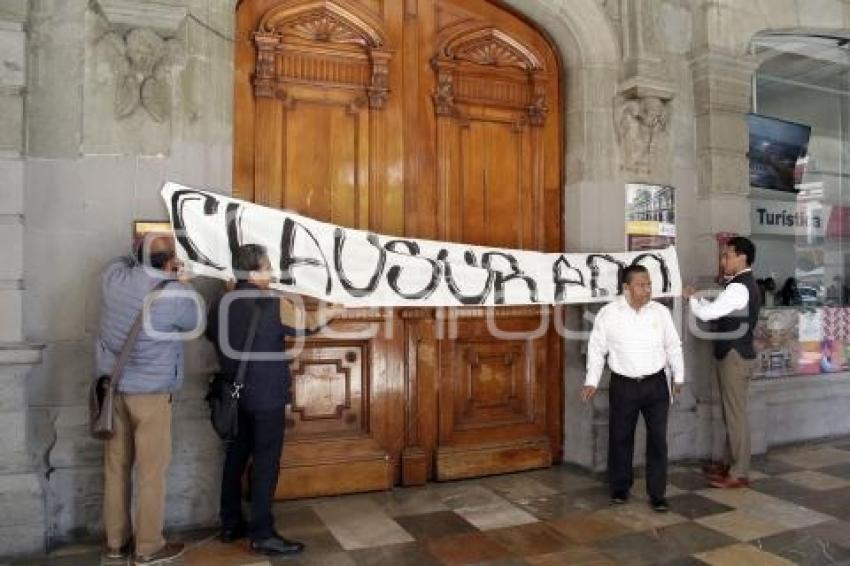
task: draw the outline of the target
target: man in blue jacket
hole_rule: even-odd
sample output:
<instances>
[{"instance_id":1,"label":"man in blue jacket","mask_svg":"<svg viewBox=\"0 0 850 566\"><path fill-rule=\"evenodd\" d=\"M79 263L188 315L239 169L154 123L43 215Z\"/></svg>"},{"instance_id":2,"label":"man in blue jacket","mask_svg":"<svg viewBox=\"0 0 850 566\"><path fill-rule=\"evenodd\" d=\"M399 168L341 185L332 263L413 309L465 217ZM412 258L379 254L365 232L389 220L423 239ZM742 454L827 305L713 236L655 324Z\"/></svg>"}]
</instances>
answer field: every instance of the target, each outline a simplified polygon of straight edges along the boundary
<instances>
[{"instance_id":1,"label":"man in blue jacket","mask_svg":"<svg viewBox=\"0 0 850 566\"><path fill-rule=\"evenodd\" d=\"M117 389L114 419L115 435L105 444L103 509L106 538L105 559L126 561L135 540L135 564L154 564L174 558L182 552L183 544L165 542L163 530L167 472L171 454L171 396L181 387L184 375L183 341L179 335L197 328L200 316L200 303L191 297L192 289L177 277L180 266L175 256L174 241L170 234L152 238L147 249L139 248L136 257L121 257L109 263L102 275L102 305L98 337L95 344L97 375L111 374L136 318L154 287L165 281L164 293L150 303L145 315L145 323L133 347ZM134 465L137 489L135 520L131 521L132 474Z\"/></svg>"},{"instance_id":2,"label":"man in blue jacket","mask_svg":"<svg viewBox=\"0 0 850 566\"><path fill-rule=\"evenodd\" d=\"M237 438L228 445L222 479L220 517L222 528L220 539L229 543L248 534L253 551L267 555L292 555L303 551L303 544L283 538L275 530L272 504L278 478L284 435L285 406L290 400L291 379L289 366L290 354L285 350L287 337L305 336L316 332L340 311L338 307L322 310L304 318L304 322L299 324L292 304L270 290L271 266L265 247L255 244L239 246L234 255L233 266L238 281L232 295L211 307L206 334L217 347L222 373L229 376L237 375L242 352L253 354L248 357L243 389L239 401ZM249 459L252 459L251 478L251 521L246 525L242 513L242 477ZM257 319L255 337L249 349L245 347L254 315Z\"/></svg>"}]
</instances>

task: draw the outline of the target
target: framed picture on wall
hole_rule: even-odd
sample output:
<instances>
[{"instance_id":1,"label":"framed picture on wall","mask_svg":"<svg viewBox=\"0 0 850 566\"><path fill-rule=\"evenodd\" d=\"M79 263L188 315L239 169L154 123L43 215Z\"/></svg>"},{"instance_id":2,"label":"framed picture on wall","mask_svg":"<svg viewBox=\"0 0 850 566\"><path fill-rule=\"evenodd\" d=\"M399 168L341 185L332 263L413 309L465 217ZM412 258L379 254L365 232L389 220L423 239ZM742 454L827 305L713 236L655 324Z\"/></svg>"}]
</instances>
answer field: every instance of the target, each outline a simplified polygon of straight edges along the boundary
<instances>
[{"instance_id":1,"label":"framed picture on wall","mask_svg":"<svg viewBox=\"0 0 850 566\"><path fill-rule=\"evenodd\" d=\"M626 187L626 205L625 209L626 235L626 246L629 251L639 251L665 248L675 244L676 235L675 214L675 189L669 186L634 183L629 183Z\"/></svg>"}]
</instances>

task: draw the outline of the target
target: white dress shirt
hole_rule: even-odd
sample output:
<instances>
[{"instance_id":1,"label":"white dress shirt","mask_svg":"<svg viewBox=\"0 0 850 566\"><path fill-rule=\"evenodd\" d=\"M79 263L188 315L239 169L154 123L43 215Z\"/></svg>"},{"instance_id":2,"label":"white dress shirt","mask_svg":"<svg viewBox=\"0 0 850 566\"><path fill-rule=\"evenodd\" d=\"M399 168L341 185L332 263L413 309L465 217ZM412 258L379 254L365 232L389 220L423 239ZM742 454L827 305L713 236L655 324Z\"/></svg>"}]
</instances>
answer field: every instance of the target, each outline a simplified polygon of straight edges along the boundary
<instances>
[{"instance_id":1,"label":"white dress shirt","mask_svg":"<svg viewBox=\"0 0 850 566\"><path fill-rule=\"evenodd\" d=\"M740 283L730 283L712 302L701 298L691 297L689 302L692 313L699 319L706 322L718 319L740 310L746 307L749 301L749 292L746 286ZM735 275L735 277L741 274L751 270L747 269Z\"/></svg>"},{"instance_id":2,"label":"white dress shirt","mask_svg":"<svg viewBox=\"0 0 850 566\"><path fill-rule=\"evenodd\" d=\"M625 297L621 297L601 309L595 319L588 346L587 371L585 385L597 388L604 368L606 353L611 370L623 376L635 378L651 375L669 365L672 371L674 383L680 384L684 382L684 366L681 342L669 310L658 302L650 301L637 311L629 305Z\"/></svg>"}]
</instances>

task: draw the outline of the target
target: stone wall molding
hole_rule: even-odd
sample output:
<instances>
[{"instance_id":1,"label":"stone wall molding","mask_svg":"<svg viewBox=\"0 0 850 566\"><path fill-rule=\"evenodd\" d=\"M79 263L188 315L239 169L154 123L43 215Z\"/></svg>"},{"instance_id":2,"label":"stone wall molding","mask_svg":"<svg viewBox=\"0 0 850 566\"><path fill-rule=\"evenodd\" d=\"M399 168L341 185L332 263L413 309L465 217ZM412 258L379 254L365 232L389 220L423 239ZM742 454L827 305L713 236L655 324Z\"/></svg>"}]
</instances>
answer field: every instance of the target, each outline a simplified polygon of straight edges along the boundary
<instances>
[{"instance_id":1,"label":"stone wall molding","mask_svg":"<svg viewBox=\"0 0 850 566\"><path fill-rule=\"evenodd\" d=\"M44 344L30 343L0 343L0 367L4 366L23 365L34 365L40 363L42 358L42 352L44 348Z\"/></svg>"},{"instance_id":2,"label":"stone wall molding","mask_svg":"<svg viewBox=\"0 0 850 566\"><path fill-rule=\"evenodd\" d=\"M94 7L109 23L112 27L125 31L136 28L148 28L164 38L172 38L176 36L181 25L188 14L188 9L184 6L136 0L96 0Z\"/></svg>"},{"instance_id":3,"label":"stone wall molding","mask_svg":"<svg viewBox=\"0 0 850 566\"><path fill-rule=\"evenodd\" d=\"M656 8L656 0L621 0L620 10L622 21L621 27L623 56L620 92L627 98L639 98L652 97L665 100L672 98L674 91L662 55L662 47L659 40L658 15Z\"/></svg>"}]
</instances>

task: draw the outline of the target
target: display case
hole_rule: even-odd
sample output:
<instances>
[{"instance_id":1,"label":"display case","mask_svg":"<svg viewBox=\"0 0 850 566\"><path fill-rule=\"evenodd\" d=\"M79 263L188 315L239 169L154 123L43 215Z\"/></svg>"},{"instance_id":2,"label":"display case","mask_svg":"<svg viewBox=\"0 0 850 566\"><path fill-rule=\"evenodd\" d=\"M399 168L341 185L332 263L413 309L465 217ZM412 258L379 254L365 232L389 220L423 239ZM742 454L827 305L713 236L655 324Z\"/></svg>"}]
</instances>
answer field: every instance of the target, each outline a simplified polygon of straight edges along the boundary
<instances>
[{"instance_id":1,"label":"display case","mask_svg":"<svg viewBox=\"0 0 850 566\"><path fill-rule=\"evenodd\" d=\"M751 236L757 248L754 272L761 289L764 304L756 330L757 363L755 373L757 377L813 376L850 370L850 257L850 216L846 212L850 203L850 186L847 182L850 159L850 88L850 59L842 37L768 34L755 38L752 52L761 61L753 79L753 112L748 116L750 172Z\"/></svg>"},{"instance_id":2,"label":"display case","mask_svg":"<svg viewBox=\"0 0 850 566\"><path fill-rule=\"evenodd\" d=\"M850 307L838 306L768 307L761 310L755 333L755 344L757 355L754 377L765 378L798 375L802 376L841 372L850 370Z\"/></svg>"}]
</instances>

